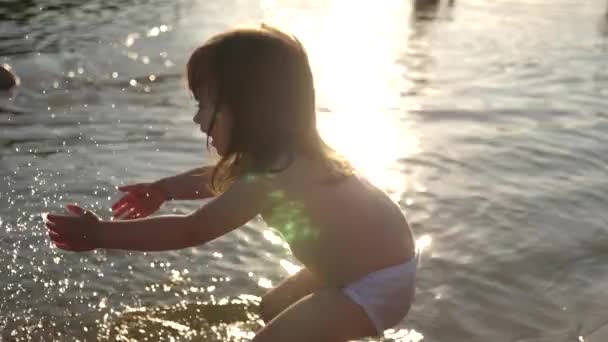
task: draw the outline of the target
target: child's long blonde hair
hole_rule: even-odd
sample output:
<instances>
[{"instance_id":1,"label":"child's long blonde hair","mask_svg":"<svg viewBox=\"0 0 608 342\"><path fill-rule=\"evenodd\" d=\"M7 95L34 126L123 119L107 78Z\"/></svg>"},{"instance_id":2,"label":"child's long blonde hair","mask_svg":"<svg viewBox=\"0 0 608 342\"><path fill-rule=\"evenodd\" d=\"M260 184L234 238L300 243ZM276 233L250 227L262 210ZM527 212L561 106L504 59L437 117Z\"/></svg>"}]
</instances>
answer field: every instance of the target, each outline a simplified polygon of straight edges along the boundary
<instances>
[{"instance_id":1,"label":"child's long blonde hair","mask_svg":"<svg viewBox=\"0 0 608 342\"><path fill-rule=\"evenodd\" d=\"M288 167L295 153L301 153L312 159L323 162L330 172L330 179L337 180L352 173L352 167L322 140L316 126L315 94L312 74L307 55L301 43L294 37L262 23L261 28L247 29L235 29L216 35L194 51L187 64L188 85L192 93L204 88L213 95L217 102L213 104L214 112L207 132L211 132L219 109L227 109L232 115L233 123L227 148L221 159L213 169L211 187L217 194L225 191L235 178L243 174L277 172ZM283 155L291 157L278 171L271 166Z\"/></svg>"}]
</instances>

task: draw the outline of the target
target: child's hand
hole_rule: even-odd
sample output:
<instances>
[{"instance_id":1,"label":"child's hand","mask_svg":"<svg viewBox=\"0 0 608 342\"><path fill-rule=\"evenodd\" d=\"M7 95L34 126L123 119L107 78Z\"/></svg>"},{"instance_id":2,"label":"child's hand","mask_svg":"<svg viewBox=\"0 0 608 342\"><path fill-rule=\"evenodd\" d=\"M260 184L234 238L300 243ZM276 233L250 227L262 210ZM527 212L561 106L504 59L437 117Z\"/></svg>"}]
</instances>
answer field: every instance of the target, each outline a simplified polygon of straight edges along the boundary
<instances>
[{"instance_id":1,"label":"child's hand","mask_svg":"<svg viewBox=\"0 0 608 342\"><path fill-rule=\"evenodd\" d=\"M96 248L94 234L100 219L96 214L89 210L86 210L72 204L68 204L66 208L72 215L43 214L43 219L48 230L49 236L57 248L76 252L89 251Z\"/></svg>"},{"instance_id":2,"label":"child's hand","mask_svg":"<svg viewBox=\"0 0 608 342\"><path fill-rule=\"evenodd\" d=\"M166 194L159 183L141 183L119 187L118 190L126 193L125 195L112 205L113 215L112 213L113 218L131 219L145 217L157 211L166 200Z\"/></svg>"}]
</instances>

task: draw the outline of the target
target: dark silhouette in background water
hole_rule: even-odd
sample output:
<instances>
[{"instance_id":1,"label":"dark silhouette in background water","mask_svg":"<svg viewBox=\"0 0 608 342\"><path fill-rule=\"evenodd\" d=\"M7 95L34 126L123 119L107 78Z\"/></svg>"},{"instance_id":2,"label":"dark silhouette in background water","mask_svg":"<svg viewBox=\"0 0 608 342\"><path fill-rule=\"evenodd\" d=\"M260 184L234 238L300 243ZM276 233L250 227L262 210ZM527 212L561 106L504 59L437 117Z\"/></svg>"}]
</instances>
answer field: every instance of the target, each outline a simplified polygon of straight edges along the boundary
<instances>
[{"instance_id":1,"label":"dark silhouette in background water","mask_svg":"<svg viewBox=\"0 0 608 342\"><path fill-rule=\"evenodd\" d=\"M442 0L420 0L414 0L412 12L415 19L418 20L432 20L436 19L440 12ZM453 7L455 3L455 0L444 0L442 1L446 1L449 8Z\"/></svg>"},{"instance_id":2,"label":"dark silhouette in background water","mask_svg":"<svg viewBox=\"0 0 608 342\"><path fill-rule=\"evenodd\" d=\"M15 76L7 67L0 65L0 91L4 91L9 90L14 87L17 83L16 77Z\"/></svg>"},{"instance_id":3,"label":"dark silhouette in background water","mask_svg":"<svg viewBox=\"0 0 608 342\"><path fill-rule=\"evenodd\" d=\"M604 36L608 37L608 0L607 2L606 9L603 16L602 17L600 23L600 34L602 34Z\"/></svg>"},{"instance_id":4,"label":"dark silhouette in background water","mask_svg":"<svg viewBox=\"0 0 608 342\"><path fill-rule=\"evenodd\" d=\"M430 78L431 71L435 62L431 49L432 45L428 34L434 25L436 20L444 17L450 18L451 12L456 0L414 0L411 12L409 33L407 43L407 48L400 58L398 63L406 66L408 72L403 76L412 83L410 88L402 92L402 97L415 97L432 90L432 86ZM445 11L442 11L442 4L447 4Z\"/></svg>"}]
</instances>

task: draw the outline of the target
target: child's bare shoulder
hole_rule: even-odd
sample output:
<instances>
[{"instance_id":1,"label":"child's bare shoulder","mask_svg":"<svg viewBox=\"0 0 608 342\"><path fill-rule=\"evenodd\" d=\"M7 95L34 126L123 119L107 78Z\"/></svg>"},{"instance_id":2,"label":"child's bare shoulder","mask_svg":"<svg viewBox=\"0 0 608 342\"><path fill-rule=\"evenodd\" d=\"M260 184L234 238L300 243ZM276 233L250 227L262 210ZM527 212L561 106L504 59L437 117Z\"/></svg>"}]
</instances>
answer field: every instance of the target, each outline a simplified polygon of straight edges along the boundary
<instances>
[{"instance_id":1,"label":"child's bare shoulder","mask_svg":"<svg viewBox=\"0 0 608 342\"><path fill-rule=\"evenodd\" d=\"M275 189L294 199L312 201L326 205L332 202L339 203L343 206L347 206L351 203L363 200L378 199L385 195L382 191L369 182L366 178L356 172L341 179L328 181L331 177L331 173L323 164L312 162L309 160L302 158L296 160L281 172L273 176L273 181Z\"/></svg>"}]
</instances>

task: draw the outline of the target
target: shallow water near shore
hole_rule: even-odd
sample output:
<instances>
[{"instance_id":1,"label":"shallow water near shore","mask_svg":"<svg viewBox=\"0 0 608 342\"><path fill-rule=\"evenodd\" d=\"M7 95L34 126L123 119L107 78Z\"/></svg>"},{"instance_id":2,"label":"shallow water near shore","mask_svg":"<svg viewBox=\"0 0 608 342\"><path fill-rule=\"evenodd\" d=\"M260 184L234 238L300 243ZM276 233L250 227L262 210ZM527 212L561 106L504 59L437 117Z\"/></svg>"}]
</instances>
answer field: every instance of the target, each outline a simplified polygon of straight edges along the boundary
<instances>
[{"instance_id":1,"label":"shallow water near shore","mask_svg":"<svg viewBox=\"0 0 608 342\"><path fill-rule=\"evenodd\" d=\"M307 48L315 75L320 129L324 137L399 204L408 217L422 247L415 304L407 318L379 341L470 342L505 341L547 342L608 341L608 146L608 7L607 1L469 0L443 1L439 6L407 1L161 1L157 0L95 1L52 0L41 3L5 0L0 6L0 63L9 63L21 80L21 87L0 97L0 341L244 341L261 325L255 311L260 295L299 267L283 240L257 220L205 246L162 253L132 253L116 251L69 253L51 247L39 213L60 210L67 202L77 202L108 219L110 206L119 196L116 185L158 179L214 160L192 118L195 108L182 76L189 53L210 36L231 26L267 22L293 32ZM159 213L187 213L201 203L177 202L164 206Z\"/></svg>"}]
</instances>

